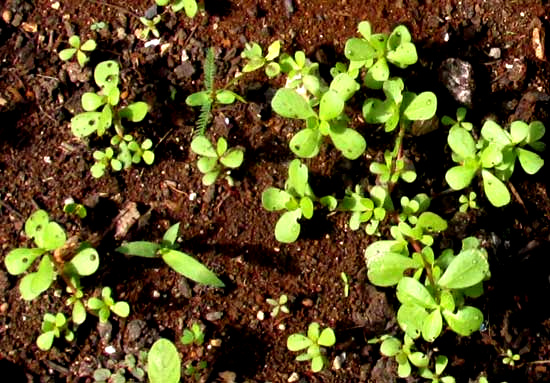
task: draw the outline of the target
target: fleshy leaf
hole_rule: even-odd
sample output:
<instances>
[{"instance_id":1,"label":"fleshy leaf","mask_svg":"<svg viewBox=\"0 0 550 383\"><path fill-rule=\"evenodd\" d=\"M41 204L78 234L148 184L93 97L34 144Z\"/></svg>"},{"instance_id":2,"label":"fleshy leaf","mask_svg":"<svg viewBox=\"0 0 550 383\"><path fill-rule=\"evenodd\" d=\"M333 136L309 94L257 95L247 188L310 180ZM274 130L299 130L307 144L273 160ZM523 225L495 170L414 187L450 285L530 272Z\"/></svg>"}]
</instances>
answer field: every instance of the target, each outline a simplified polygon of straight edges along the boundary
<instances>
[{"instance_id":1,"label":"fleshy leaf","mask_svg":"<svg viewBox=\"0 0 550 383\"><path fill-rule=\"evenodd\" d=\"M407 106L403 112L403 114L407 119L412 121L419 120L428 120L434 116L437 108L437 99L434 93L430 92L422 92L413 99Z\"/></svg>"},{"instance_id":2,"label":"fleshy leaf","mask_svg":"<svg viewBox=\"0 0 550 383\"><path fill-rule=\"evenodd\" d=\"M331 120L339 116L342 112L344 108L344 101L339 94L332 90L328 90L323 96L320 101L319 108L319 118L326 121Z\"/></svg>"},{"instance_id":3,"label":"fleshy leaf","mask_svg":"<svg viewBox=\"0 0 550 383\"><path fill-rule=\"evenodd\" d=\"M37 248L18 248L10 251L6 256L4 261L8 272L12 275L18 275L22 273L28 269L32 264L36 258L42 255L45 251L45 249Z\"/></svg>"},{"instance_id":4,"label":"fleshy leaf","mask_svg":"<svg viewBox=\"0 0 550 383\"><path fill-rule=\"evenodd\" d=\"M297 220L302 217L302 213L300 209L289 211L282 214L277 223L275 227L275 236L278 241L284 243L290 243L294 242L298 238L300 231L300 225Z\"/></svg>"},{"instance_id":5,"label":"fleshy leaf","mask_svg":"<svg viewBox=\"0 0 550 383\"><path fill-rule=\"evenodd\" d=\"M487 120L484 124L481 130L481 134L486 141L491 141L497 143L502 146L505 146L511 144L511 138L508 132L507 132L495 122L491 120Z\"/></svg>"},{"instance_id":6,"label":"fleshy leaf","mask_svg":"<svg viewBox=\"0 0 550 383\"><path fill-rule=\"evenodd\" d=\"M331 129L329 130L329 134L335 147L341 151L344 157L351 160L356 159L362 155L366 149L366 142L361 134L354 130L343 126L331 125Z\"/></svg>"},{"instance_id":7,"label":"fleshy leaf","mask_svg":"<svg viewBox=\"0 0 550 383\"><path fill-rule=\"evenodd\" d=\"M133 122L138 122L143 120L147 113L148 109L148 104L144 102L140 101L139 102L135 102L120 110L119 115L121 118L125 118Z\"/></svg>"},{"instance_id":8,"label":"fleshy leaf","mask_svg":"<svg viewBox=\"0 0 550 383\"><path fill-rule=\"evenodd\" d=\"M520 148L516 148L517 155L520 163L525 172L531 175L537 173L541 169L544 164L544 160L537 154L531 151Z\"/></svg>"},{"instance_id":9,"label":"fleshy leaf","mask_svg":"<svg viewBox=\"0 0 550 383\"><path fill-rule=\"evenodd\" d=\"M465 188L470 185L472 180L475 175L476 169L469 168L464 166L454 166L446 172L445 177L446 181L453 190L460 190Z\"/></svg>"},{"instance_id":10,"label":"fleshy leaf","mask_svg":"<svg viewBox=\"0 0 550 383\"><path fill-rule=\"evenodd\" d=\"M216 150L210 140L203 135L199 135L194 138L191 143L191 148L193 152L199 155L208 157L217 158L217 154Z\"/></svg>"},{"instance_id":11,"label":"fleshy leaf","mask_svg":"<svg viewBox=\"0 0 550 383\"><path fill-rule=\"evenodd\" d=\"M177 383L180 381L181 373L181 360L176 347L171 341L161 338L154 343L147 355L147 374L151 383Z\"/></svg>"},{"instance_id":12,"label":"fleshy leaf","mask_svg":"<svg viewBox=\"0 0 550 383\"><path fill-rule=\"evenodd\" d=\"M287 339L287 348L291 351L299 351L307 348L312 344L312 340L305 336L301 334L291 334Z\"/></svg>"},{"instance_id":13,"label":"fleshy leaf","mask_svg":"<svg viewBox=\"0 0 550 383\"><path fill-rule=\"evenodd\" d=\"M73 274L75 272L81 276L87 276L93 274L98 269L99 263L99 255L97 251L93 248L89 247L82 250L65 265L69 268L69 274Z\"/></svg>"},{"instance_id":14,"label":"fleshy leaf","mask_svg":"<svg viewBox=\"0 0 550 383\"><path fill-rule=\"evenodd\" d=\"M406 270L419 268L421 266L411 258L400 254L390 252L376 257L369 261L368 268L368 277L371 283L375 285L385 287L395 285L403 278L403 274Z\"/></svg>"},{"instance_id":15,"label":"fleshy leaf","mask_svg":"<svg viewBox=\"0 0 550 383\"><path fill-rule=\"evenodd\" d=\"M345 47L345 56L351 61L363 61L373 59L375 56L375 51L372 47L366 40L358 38L354 38L347 40Z\"/></svg>"},{"instance_id":16,"label":"fleshy leaf","mask_svg":"<svg viewBox=\"0 0 550 383\"><path fill-rule=\"evenodd\" d=\"M117 248L116 251L128 255L145 257L150 258L156 257L158 251L160 247L158 244L146 241L137 241L133 242L129 242Z\"/></svg>"},{"instance_id":17,"label":"fleshy leaf","mask_svg":"<svg viewBox=\"0 0 550 383\"><path fill-rule=\"evenodd\" d=\"M290 194L283 190L272 187L267 188L262 194L262 205L266 210L271 211L275 211L285 209L286 205L292 198Z\"/></svg>"},{"instance_id":18,"label":"fleshy leaf","mask_svg":"<svg viewBox=\"0 0 550 383\"><path fill-rule=\"evenodd\" d=\"M302 158L310 158L314 157L318 154L320 147L321 139L321 135L318 129L311 129L308 128L300 130L297 134L295 134L292 138L289 145L293 153Z\"/></svg>"},{"instance_id":19,"label":"fleshy leaf","mask_svg":"<svg viewBox=\"0 0 550 383\"><path fill-rule=\"evenodd\" d=\"M238 168L242 163L244 158L244 154L242 150L238 149L231 149L223 155L220 159L220 162L225 166L229 168Z\"/></svg>"},{"instance_id":20,"label":"fleshy leaf","mask_svg":"<svg viewBox=\"0 0 550 383\"><path fill-rule=\"evenodd\" d=\"M399 280L397 287L397 297L401 303L408 304L417 305L427 309L434 309L438 306L433 297L424 285L414 278L408 277L404 277Z\"/></svg>"},{"instance_id":21,"label":"fleshy leaf","mask_svg":"<svg viewBox=\"0 0 550 383\"><path fill-rule=\"evenodd\" d=\"M443 311L443 315L448 325L453 331L462 336L470 336L473 332L478 331L483 321L483 313L477 308L469 306L464 306L455 313L445 310Z\"/></svg>"},{"instance_id":22,"label":"fleshy leaf","mask_svg":"<svg viewBox=\"0 0 550 383\"><path fill-rule=\"evenodd\" d=\"M484 189L487 197L492 204L497 207L502 207L510 202L510 194L505 184L491 173L486 170L482 170L482 174Z\"/></svg>"},{"instance_id":23,"label":"fleshy leaf","mask_svg":"<svg viewBox=\"0 0 550 383\"><path fill-rule=\"evenodd\" d=\"M74 116L70 121L71 129L72 133L77 137L81 138L86 137L93 133L100 128L101 112L85 112Z\"/></svg>"},{"instance_id":24,"label":"fleshy leaf","mask_svg":"<svg viewBox=\"0 0 550 383\"><path fill-rule=\"evenodd\" d=\"M224 283L211 271L199 261L187 254L176 250L170 250L163 253L162 258L173 270L194 281L202 284L217 287L225 287Z\"/></svg>"},{"instance_id":25,"label":"fleshy leaf","mask_svg":"<svg viewBox=\"0 0 550 383\"><path fill-rule=\"evenodd\" d=\"M425 319L423 323L422 333L423 339L428 342L432 342L441 334L442 328L442 319L441 312L438 308L429 314Z\"/></svg>"},{"instance_id":26,"label":"fleshy leaf","mask_svg":"<svg viewBox=\"0 0 550 383\"><path fill-rule=\"evenodd\" d=\"M428 311L420 306L412 304L402 304L399 309L397 315L397 320L401 328L407 335L413 339L417 339L421 334L423 326L424 321L428 315Z\"/></svg>"},{"instance_id":27,"label":"fleshy leaf","mask_svg":"<svg viewBox=\"0 0 550 383\"><path fill-rule=\"evenodd\" d=\"M444 288L455 289L463 289L475 285L483 280L489 272L489 264L485 255L480 249L468 249L460 252L451 262L437 283Z\"/></svg>"},{"instance_id":28,"label":"fleshy leaf","mask_svg":"<svg viewBox=\"0 0 550 383\"><path fill-rule=\"evenodd\" d=\"M272 100L271 104L274 111L280 115L287 118L306 119L315 115L315 113L305 98L292 89L283 88L278 90Z\"/></svg>"}]
</instances>

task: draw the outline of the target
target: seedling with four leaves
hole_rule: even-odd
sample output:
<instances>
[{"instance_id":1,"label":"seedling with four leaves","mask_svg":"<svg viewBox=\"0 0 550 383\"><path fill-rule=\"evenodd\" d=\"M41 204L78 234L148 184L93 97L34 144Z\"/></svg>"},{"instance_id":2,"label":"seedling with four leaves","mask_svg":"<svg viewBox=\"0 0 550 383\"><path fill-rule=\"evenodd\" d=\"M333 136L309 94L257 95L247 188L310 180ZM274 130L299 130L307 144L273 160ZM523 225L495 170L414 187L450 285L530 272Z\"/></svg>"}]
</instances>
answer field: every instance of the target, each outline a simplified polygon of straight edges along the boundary
<instances>
[{"instance_id":1,"label":"seedling with four leaves","mask_svg":"<svg viewBox=\"0 0 550 383\"><path fill-rule=\"evenodd\" d=\"M127 302L121 301L115 302L111 295L112 292L110 287L104 287L101 291L101 297L92 297L88 299L87 304L88 308L94 312L98 316L101 323L106 323L110 316L111 312L122 318L126 318L130 312L130 308Z\"/></svg>"},{"instance_id":2,"label":"seedling with four leaves","mask_svg":"<svg viewBox=\"0 0 550 383\"><path fill-rule=\"evenodd\" d=\"M262 52L262 48L256 43L246 43L244 51L241 54L242 57L248 60L242 70L243 73L252 72L265 66L265 73L270 78L277 76L281 71L280 65L273 61L279 56L280 52L281 44L279 40L275 40L268 48L265 57Z\"/></svg>"},{"instance_id":3,"label":"seedling with four leaves","mask_svg":"<svg viewBox=\"0 0 550 383\"><path fill-rule=\"evenodd\" d=\"M144 27L139 34L139 38L142 40L147 40L149 36L150 33L152 33L154 37L159 38L160 34L156 26L161 20L161 15L157 15L151 19L149 19L145 17L141 17L139 18L140 22L144 25Z\"/></svg>"},{"instance_id":4,"label":"seedling with four leaves","mask_svg":"<svg viewBox=\"0 0 550 383\"><path fill-rule=\"evenodd\" d=\"M176 242L178 235L180 223L177 223L169 228L164 235L162 240L159 244L147 241L141 241L129 242L116 249L117 251L127 255L137 256L149 258L155 258L159 257L174 270L185 277L202 284L215 287L224 287L224 283L211 271L200 262L189 255L178 250Z\"/></svg>"},{"instance_id":5,"label":"seedling with four leaves","mask_svg":"<svg viewBox=\"0 0 550 383\"><path fill-rule=\"evenodd\" d=\"M477 196L475 192L471 191L466 195L461 195L459 198L459 204L460 202L459 211L463 213L464 213L471 209L478 209L477 203L476 200Z\"/></svg>"},{"instance_id":6,"label":"seedling with four leaves","mask_svg":"<svg viewBox=\"0 0 550 383\"><path fill-rule=\"evenodd\" d=\"M205 337L203 329L199 323L193 323L191 327L184 329L183 334L180 340L184 345L189 345L194 343L199 346L203 344Z\"/></svg>"},{"instance_id":7,"label":"seedling with four leaves","mask_svg":"<svg viewBox=\"0 0 550 383\"><path fill-rule=\"evenodd\" d=\"M71 48L64 49L59 52L59 57L64 61L69 61L72 57L76 56L77 61L81 67L84 67L89 60L88 54L96 49L97 45L94 39L89 39L81 45L81 39L78 35L74 35L69 38L69 44Z\"/></svg>"},{"instance_id":8,"label":"seedling with four leaves","mask_svg":"<svg viewBox=\"0 0 550 383\"><path fill-rule=\"evenodd\" d=\"M271 317L276 317L279 313L280 312L287 314L289 313L289 310L286 304L287 304L288 300L288 296L286 294L282 294L279 298L280 299L276 300L271 298L266 299L266 301L272 308L270 313Z\"/></svg>"},{"instance_id":9,"label":"seedling with four leaves","mask_svg":"<svg viewBox=\"0 0 550 383\"><path fill-rule=\"evenodd\" d=\"M41 331L42 331L41 335L37 338L36 343L41 350L46 351L52 347L54 339L61 337L62 334L67 342L71 342L74 338L74 333L69 329L67 320L64 314L60 313L55 314L47 313L44 316Z\"/></svg>"},{"instance_id":10,"label":"seedling with four leaves","mask_svg":"<svg viewBox=\"0 0 550 383\"><path fill-rule=\"evenodd\" d=\"M326 328L321 331L319 323L313 322L308 326L307 336L302 334L292 334L287 339L287 348L291 351L300 351L305 350L307 351L295 357L297 361L311 361L311 370L314 372L318 372L323 369L327 362L326 360L324 347L330 347L334 345L336 341L334 332L330 327Z\"/></svg>"},{"instance_id":11,"label":"seedling with four leaves","mask_svg":"<svg viewBox=\"0 0 550 383\"><path fill-rule=\"evenodd\" d=\"M237 168L241 165L244 159L244 150L239 148L228 148L227 140L221 136L217 141L216 148L204 135L198 135L191 141L191 148L193 152L199 155L199 159L197 163L198 168L204 175L201 182L206 186L213 185L218 178L223 172L229 185L233 186L234 182L230 174L230 170Z\"/></svg>"}]
</instances>

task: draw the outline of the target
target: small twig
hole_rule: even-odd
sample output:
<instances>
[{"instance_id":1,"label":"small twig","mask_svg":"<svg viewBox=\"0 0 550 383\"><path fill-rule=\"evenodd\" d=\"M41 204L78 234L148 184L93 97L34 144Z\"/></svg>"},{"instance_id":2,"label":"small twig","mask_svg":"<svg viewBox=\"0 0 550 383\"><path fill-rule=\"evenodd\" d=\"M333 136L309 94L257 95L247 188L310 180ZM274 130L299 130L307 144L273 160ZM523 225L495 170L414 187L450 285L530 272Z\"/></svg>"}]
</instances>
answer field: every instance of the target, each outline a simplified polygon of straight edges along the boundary
<instances>
[{"instance_id":1,"label":"small twig","mask_svg":"<svg viewBox=\"0 0 550 383\"><path fill-rule=\"evenodd\" d=\"M520 205L522 206L525 213L528 214L528 211L522 199L517 191L513 185L510 181L508 181L508 185L512 193Z\"/></svg>"},{"instance_id":2,"label":"small twig","mask_svg":"<svg viewBox=\"0 0 550 383\"><path fill-rule=\"evenodd\" d=\"M5 208L22 220L25 220L25 218L22 214L17 211L12 207L6 203L1 200L0 201L0 206Z\"/></svg>"}]
</instances>

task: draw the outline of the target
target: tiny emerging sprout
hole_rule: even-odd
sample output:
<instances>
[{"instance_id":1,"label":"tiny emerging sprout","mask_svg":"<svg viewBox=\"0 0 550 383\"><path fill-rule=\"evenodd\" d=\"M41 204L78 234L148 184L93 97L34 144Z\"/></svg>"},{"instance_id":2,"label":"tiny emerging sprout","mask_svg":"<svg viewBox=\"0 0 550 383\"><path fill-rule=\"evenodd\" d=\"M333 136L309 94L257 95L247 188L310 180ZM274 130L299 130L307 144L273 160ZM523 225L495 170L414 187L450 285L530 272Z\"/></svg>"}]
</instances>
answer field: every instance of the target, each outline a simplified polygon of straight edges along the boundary
<instances>
[{"instance_id":1,"label":"tiny emerging sprout","mask_svg":"<svg viewBox=\"0 0 550 383\"><path fill-rule=\"evenodd\" d=\"M288 314L289 310L286 304L288 301L288 295L284 294L280 296L278 300L275 300L270 298L266 299L266 301L269 305L273 307L270 313L271 317L275 317L281 312Z\"/></svg>"},{"instance_id":2,"label":"tiny emerging sprout","mask_svg":"<svg viewBox=\"0 0 550 383\"><path fill-rule=\"evenodd\" d=\"M469 196L463 195L462 194L459 198L460 208L459 206L459 211L463 213L467 212L470 209L478 209L477 203L476 202L476 198L477 196L475 192L471 191L468 195Z\"/></svg>"},{"instance_id":3,"label":"tiny emerging sprout","mask_svg":"<svg viewBox=\"0 0 550 383\"><path fill-rule=\"evenodd\" d=\"M144 27L139 34L139 38L142 40L147 40L151 32L155 36L153 37L159 38L160 34L156 26L161 20L161 16L157 15L152 19L148 19L144 17L139 18L140 22L144 25Z\"/></svg>"},{"instance_id":4,"label":"tiny emerging sprout","mask_svg":"<svg viewBox=\"0 0 550 383\"><path fill-rule=\"evenodd\" d=\"M193 343L199 346L203 344L205 337L204 332L202 326L198 323L193 323L193 325L189 328L184 329L183 334L180 340L184 345L189 345Z\"/></svg>"},{"instance_id":5,"label":"tiny emerging sprout","mask_svg":"<svg viewBox=\"0 0 550 383\"><path fill-rule=\"evenodd\" d=\"M318 372L322 370L327 363L324 347L332 347L336 342L334 331L330 327L326 328L321 331L319 323L313 322L308 326L307 336L303 334L292 334L287 339L287 348L291 351L297 351L306 350L305 352L297 356L296 361L311 361L311 368L313 372Z\"/></svg>"},{"instance_id":6,"label":"tiny emerging sprout","mask_svg":"<svg viewBox=\"0 0 550 383\"><path fill-rule=\"evenodd\" d=\"M128 316L130 312L130 308L127 302L122 301L116 302L114 300L111 296L111 287L104 287L101 292L101 298L93 297L88 299L87 304L88 308L92 310L98 316L101 323L105 323L107 322L111 312L112 312L118 316L124 318Z\"/></svg>"},{"instance_id":7,"label":"tiny emerging sprout","mask_svg":"<svg viewBox=\"0 0 550 383\"><path fill-rule=\"evenodd\" d=\"M514 367L516 362L520 360L520 355L518 354L514 354L511 349L507 349L506 353L502 361L502 363L511 366L509 367Z\"/></svg>"},{"instance_id":8,"label":"tiny emerging sprout","mask_svg":"<svg viewBox=\"0 0 550 383\"><path fill-rule=\"evenodd\" d=\"M38 337L36 341L37 345L41 350L45 351L49 350L52 346L53 342L55 338L59 338L63 334L65 339L70 342L74 339L74 333L68 329L68 323L66 319L64 314L60 313L55 314L47 313L44 316L42 326L42 334Z\"/></svg>"},{"instance_id":9,"label":"tiny emerging sprout","mask_svg":"<svg viewBox=\"0 0 550 383\"><path fill-rule=\"evenodd\" d=\"M81 45L81 39L78 35L74 35L69 38L69 44L71 48L64 49L59 52L59 56L63 61L67 61L76 55L77 60L80 66L84 67L89 60L89 58L86 52L90 52L96 49L97 45L94 39L89 39Z\"/></svg>"}]
</instances>

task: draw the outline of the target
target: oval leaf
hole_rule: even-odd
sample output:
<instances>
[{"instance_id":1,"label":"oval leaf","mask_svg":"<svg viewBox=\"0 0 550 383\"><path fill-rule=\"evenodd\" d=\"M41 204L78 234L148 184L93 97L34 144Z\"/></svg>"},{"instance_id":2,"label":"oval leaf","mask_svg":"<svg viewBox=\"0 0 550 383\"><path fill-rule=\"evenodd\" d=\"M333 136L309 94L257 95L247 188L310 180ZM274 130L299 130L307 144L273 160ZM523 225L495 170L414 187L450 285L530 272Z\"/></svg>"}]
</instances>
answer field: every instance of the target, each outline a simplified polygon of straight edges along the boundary
<instances>
[{"instance_id":1,"label":"oval leaf","mask_svg":"<svg viewBox=\"0 0 550 383\"><path fill-rule=\"evenodd\" d=\"M525 172L531 175L537 173L541 169L544 164L544 160L537 154L528 150L520 148L515 148L520 163Z\"/></svg>"},{"instance_id":2,"label":"oval leaf","mask_svg":"<svg viewBox=\"0 0 550 383\"><path fill-rule=\"evenodd\" d=\"M305 349L311 345L312 341L307 337L301 334L291 334L287 339L287 348L291 351L299 351Z\"/></svg>"},{"instance_id":3,"label":"oval leaf","mask_svg":"<svg viewBox=\"0 0 550 383\"><path fill-rule=\"evenodd\" d=\"M283 88L278 90L272 100L271 104L274 111L283 117L301 119L306 119L315 115L315 114L307 100L292 89Z\"/></svg>"},{"instance_id":4,"label":"oval leaf","mask_svg":"<svg viewBox=\"0 0 550 383\"><path fill-rule=\"evenodd\" d=\"M462 336L470 336L473 332L478 331L483 321L483 313L477 308L469 306L464 306L455 313L445 310L443 311L443 315L448 325L453 331Z\"/></svg>"},{"instance_id":5,"label":"oval leaf","mask_svg":"<svg viewBox=\"0 0 550 383\"><path fill-rule=\"evenodd\" d=\"M95 249L90 247L91 248L86 248L81 251L67 263L67 266L71 268L70 273L75 272L81 276L87 276L93 274L98 269L99 263L99 257L98 253Z\"/></svg>"},{"instance_id":6,"label":"oval leaf","mask_svg":"<svg viewBox=\"0 0 550 383\"><path fill-rule=\"evenodd\" d=\"M343 112L345 102L340 96L339 94L332 90L330 90L325 93L321 99L319 107L319 118L326 121L331 120L339 116Z\"/></svg>"},{"instance_id":7,"label":"oval leaf","mask_svg":"<svg viewBox=\"0 0 550 383\"><path fill-rule=\"evenodd\" d=\"M348 159L352 160L356 159L362 155L366 149L366 142L362 135L356 131L352 129L348 128L334 128L332 125L330 131L329 129L329 134L335 147L341 151L344 157Z\"/></svg>"},{"instance_id":8,"label":"oval leaf","mask_svg":"<svg viewBox=\"0 0 550 383\"><path fill-rule=\"evenodd\" d=\"M404 272L409 269L415 269L419 267L418 263L411 258L397 253L386 253L380 256L376 257L369 261L368 270L368 277L371 283L375 285L385 287L397 284L403 277Z\"/></svg>"},{"instance_id":9,"label":"oval leaf","mask_svg":"<svg viewBox=\"0 0 550 383\"><path fill-rule=\"evenodd\" d=\"M486 170L482 170L482 174L484 189L487 197L492 204L497 207L501 207L508 204L510 201L510 194L505 184L491 173Z\"/></svg>"},{"instance_id":10,"label":"oval leaf","mask_svg":"<svg viewBox=\"0 0 550 383\"><path fill-rule=\"evenodd\" d=\"M304 158L310 158L314 157L318 154L320 147L321 140L321 136L320 132L316 129L303 129L293 136L289 144L292 151L294 153L299 157Z\"/></svg>"},{"instance_id":11,"label":"oval leaf","mask_svg":"<svg viewBox=\"0 0 550 383\"><path fill-rule=\"evenodd\" d=\"M429 342L433 342L440 334L442 330L442 318L440 310L436 309L429 314L425 319L423 323L422 332L423 339Z\"/></svg>"},{"instance_id":12,"label":"oval leaf","mask_svg":"<svg viewBox=\"0 0 550 383\"><path fill-rule=\"evenodd\" d=\"M191 148L193 152L199 155L208 157L217 158L217 154L215 149L212 143L204 135L199 135L194 138L191 143Z\"/></svg>"},{"instance_id":13,"label":"oval leaf","mask_svg":"<svg viewBox=\"0 0 550 383\"><path fill-rule=\"evenodd\" d=\"M10 251L6 256L4 261L8 272L12 275L18 275L22 273L27 270L37 257L41 256L46 250L39 248L18 248Z\"/></svg>"},{"instance_id":14,"label":"oval leaf","mask_svg":"<svg viewBox=\"0 0 550 383\"><path fill-rule=\"evenodd\" d=\"M415 305L428 309L434 309L438 307L433 297L424 285L417 280L410 277L402 277L397 286L397 297L401 303Z\"/></svg>"},{"instance_id":15,"label":"oval leaf","mask_svg":"<svg viewBox=\"0 0 550 383\"><path fill-rule=\"evenodd\" d=\"M475 169L470 168L463 166L455 166L448 170L445 175L445 180L453 190L460 190L465 188L470 185L472 180L475 175Z\"/></svg>"},{"instance_id":16,"label":"oval leaf","mask_svg":"<svg viewBox=\"0 0 550 383\"><path fill-rule=\"evenodd\" d=\"M172 269L195 282L214 287L224 287L224 283L211 271L199 261L187 254L176 250L169 250L162 255L163 259Z\"/></svg>"},{"instance_id":17,"label":"oval leaf","mask_svg":"<svg viewBox=\"0 0 550 383\"><path fill-rule=\"evenodd\" d=\"M271 211L275 211L284 209L287 203L291 200L292 197L288 192L272 187L267 188L262 194L262 205L266 210Z\"/></svg>"},{"instance_id":18,"label":"oval leaf","mask_svg":"<svg viewBox=\"0 0 550 383\"><path fill-rule=\"evenodd\" d=\"M428 120L434 116L437 108L437 99L434 93L430 92L422 92L413 99L404 110L403 114L407 119L412 121L417 120Z\"/></svg>"},{"instance_id":19,"label":"oval leaf","mask_svg":"<svg viewBox=\"0 0 550 383\"><path fill-rule=\"evenodd\" d=\"M181 373L181 361L177 349L173 343L166 339L162 338L155 342L149 351L147 357L147 371L148 377L151 383L177 383L180 381Z\"/></svg>"},{"instance_id":20,"label":"oval leaf","mask_svg":"<svg viewBox=\"0 0 550 383\"><path fill-rule=\"evenodd\" d=\"M284 243L290 243L294 242L298 238L300 231L300 223L299 225L298 220L302 215L300 208L295 210L286 212L279 218L275 227L275 236L278 241Z\"/></svg>"},{"instance_id":21,"label":"oval leaf","mask_svg":"<svg viewBox=\"0 0 550 383\"><path fill-rule=\"evenodd\" d=\"M417 339L421 334L423 326L424 321L428 315L428 312L423 308L417 305L408 304L404 304L400 306L397 315L397 320L401 328L406 334L413 339Z\"/></svg>"},{"instance_id":22,"label":"oval leaf","mask_svg":"<svg viewBox=\"0 0 550 383\"><path fill-rule=\"evenodd\" d=\"M489 271L489 264L483 252L476 249L468 249L460 252L451 262L437 283L440 286L451 289L463 289L474 285L482 281L486 276Z\"/></svg>"},{"instance_id":23,"label":"oval leaf","mask_svg":"<svg viewBox=\"0 0 550 383\"><path fill-rule=\"evenodd\" d=\"M121 118L125 118L133 122L138 122L143 120L146 115L148 111L148 104L144 102L140 101L141 102L135 102L120 110L119 115Z\"/></svg>"}]
</instances>

